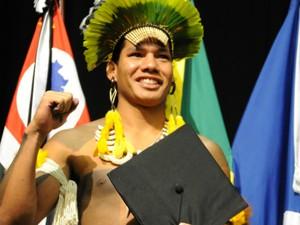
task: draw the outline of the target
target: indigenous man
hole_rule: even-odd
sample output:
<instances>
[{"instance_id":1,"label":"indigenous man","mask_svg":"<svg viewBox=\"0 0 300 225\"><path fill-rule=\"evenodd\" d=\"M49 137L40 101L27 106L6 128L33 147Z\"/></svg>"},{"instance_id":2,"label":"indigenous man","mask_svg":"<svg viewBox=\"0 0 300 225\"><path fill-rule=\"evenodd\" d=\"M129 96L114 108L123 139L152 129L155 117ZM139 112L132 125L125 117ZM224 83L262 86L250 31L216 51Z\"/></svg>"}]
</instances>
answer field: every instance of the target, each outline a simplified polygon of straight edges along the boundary
<instances>
[{"instance_id":1,"label":"indigenous man","mask_svg":"<svg viewBox=\"0 0 300 225\"><path fill-rule=\"evenodd\" d=\"M148 1L144 0L108 0L96 4L91 13L85 20L84 35L85 56L90 71L101 63L107 61L107 77L112 83L111 96L112 110L107 113L105 117L76 128L59 132L45 144L44 143L50 131L62 125L68 116L79 102L69 93L46 92L32 121L26 129L18 155L4 177L0 187L0 224L20 224L24 225L37 224L55 208L54 224L111 225L133 224L134 218L116 191L108 178L107 173L132 157L166 136L171 130L170 120L165 113L167 95L174 84L172 60L193 56L198 50L203 33L198 12L188 1L178 0L167 1L155 0ZM204 137L199 137L225 174L229 174L228 167L220 147ZM37 173L35 168L38 152L40 148L47 152L47 160ZM177 120L177 127L183 124ZM117 103L114 102L117 95Z\"/></svg>"}]
</instances>

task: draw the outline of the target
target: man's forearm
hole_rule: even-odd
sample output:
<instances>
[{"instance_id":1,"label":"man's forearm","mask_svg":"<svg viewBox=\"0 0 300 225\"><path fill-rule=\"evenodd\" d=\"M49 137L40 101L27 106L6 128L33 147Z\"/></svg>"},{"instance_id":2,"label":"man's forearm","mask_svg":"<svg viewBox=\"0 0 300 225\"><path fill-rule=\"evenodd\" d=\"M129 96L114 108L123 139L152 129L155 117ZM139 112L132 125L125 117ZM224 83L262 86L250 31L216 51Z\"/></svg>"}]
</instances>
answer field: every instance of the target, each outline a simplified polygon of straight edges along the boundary
<instances>
[{"instance_id":1,"label":"man's forearm","mask_svg":"<svg viewBox=\"0 0 300 225\"><path fill-rule=\"evenodd\" d=\"M45 135L41 135L40 133L36 132L29 132L28 134L24 134L21 146L15 159L10 167L7 171L0 185L0 218L7 221L7 225L10 224L8 221L18 221L18 218L24 220L32 220L36 211L37 203L36 187L35 176L35 166L38 149L39 149L45 139Z\"/></svg>"}]
</instances>

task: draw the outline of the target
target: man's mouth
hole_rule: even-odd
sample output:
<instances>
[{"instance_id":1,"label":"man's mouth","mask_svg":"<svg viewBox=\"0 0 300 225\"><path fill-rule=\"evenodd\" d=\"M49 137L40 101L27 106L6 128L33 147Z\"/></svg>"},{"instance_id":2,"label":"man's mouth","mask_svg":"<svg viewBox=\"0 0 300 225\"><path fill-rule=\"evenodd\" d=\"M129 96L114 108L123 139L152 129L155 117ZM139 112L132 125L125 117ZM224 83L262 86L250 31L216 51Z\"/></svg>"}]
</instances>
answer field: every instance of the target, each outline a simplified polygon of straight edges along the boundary
<instances>
[{"instance_id":1,"label":"man's mouth","mask_svg":"<svg viewBox=\"0 0 300 225\"><path fill-rule=\"evenodd\" d=\"M143 78L139 78L137 81L145 88L151 89L155 89L159 87L163 82L162 80L155 78L145 77L141 77Z\"/></svg>"},{"instance_id":2,"label":"man's mouth","mask_svg":"<svg viewBox=\"0 0 300 225\"><path fill-rule=\"evenodd\" d=\"M142 78L142 80L141 78L139 82L146 84L159 84L158 80L149 78Z\"/></svg>"}]
</instances>

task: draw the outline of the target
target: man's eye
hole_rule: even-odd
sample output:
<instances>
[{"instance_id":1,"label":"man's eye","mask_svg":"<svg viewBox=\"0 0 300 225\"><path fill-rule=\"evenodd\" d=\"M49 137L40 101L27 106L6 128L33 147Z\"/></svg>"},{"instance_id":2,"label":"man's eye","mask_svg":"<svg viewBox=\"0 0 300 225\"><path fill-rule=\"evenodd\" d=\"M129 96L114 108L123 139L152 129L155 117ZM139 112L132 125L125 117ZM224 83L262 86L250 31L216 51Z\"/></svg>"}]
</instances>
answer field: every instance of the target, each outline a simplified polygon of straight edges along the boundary
<instances>
[{"instance_id":1,"label":"man's eye","mask_svg":"<svg viewBox=\"0 0 300 225\"><path fill-rule=\"evenodd\" d=\"M129 54L129 57L142 57L142 54L138 52L133 52Z\"/></svg>"},{"instance_id":2,"label":"man's eye","mask_svg":"<svg viewBox=\"0 0 300 225\"><path fill-rule=\"evenodd\" d=\"M169 60L172 58L167 54L162 54L158 55L158 58L165 59L165 60Z\"/></svg>"}]
</instances>

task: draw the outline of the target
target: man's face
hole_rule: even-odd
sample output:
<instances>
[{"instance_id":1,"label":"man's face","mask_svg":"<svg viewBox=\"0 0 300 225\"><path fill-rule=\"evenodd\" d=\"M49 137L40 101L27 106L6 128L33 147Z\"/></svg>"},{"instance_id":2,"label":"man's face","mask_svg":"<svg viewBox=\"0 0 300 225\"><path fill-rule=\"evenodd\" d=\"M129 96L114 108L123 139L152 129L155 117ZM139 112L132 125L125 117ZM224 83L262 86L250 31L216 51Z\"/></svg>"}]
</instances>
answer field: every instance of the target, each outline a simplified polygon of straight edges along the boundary
<instances>
[{"instance_id":1,"label":"man's face","mask_svg":"<svg viewBox=\"0 0 300 225\"><path fill-rule=\"evenodd\" d=\"M170 50L167 46L163 46L157 43L147 41L135 46L125 39L124 46L121 51L118 63L114 64L114 76L117 82L119 95L118 94L119 102L125 100L131 102L131 104L138 104L146 107L155 106L164 103L169 90L173 75L172 66L172 59Z\"/></svg>"}]
</instances>

